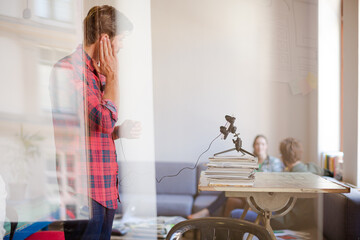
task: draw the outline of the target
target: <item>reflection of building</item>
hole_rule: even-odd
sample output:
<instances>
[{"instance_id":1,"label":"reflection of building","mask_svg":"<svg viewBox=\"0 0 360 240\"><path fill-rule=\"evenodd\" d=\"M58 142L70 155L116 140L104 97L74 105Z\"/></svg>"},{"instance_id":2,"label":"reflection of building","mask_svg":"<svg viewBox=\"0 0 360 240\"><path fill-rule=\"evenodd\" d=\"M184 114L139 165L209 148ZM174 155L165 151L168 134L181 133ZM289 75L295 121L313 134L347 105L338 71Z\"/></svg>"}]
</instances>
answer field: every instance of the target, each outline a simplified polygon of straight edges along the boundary
<instances>
[{"instance_id":1,"label":"reflection of building","mask_svg":"<svg viewBox=\"0 0 360 240\"><path fill-rule=\"evenodd\" d=\"M52 0L36 0L28 2L28 7L31 11L31 17L27 19L22 18L22 13L26 7L26 1L0 1L0 49L2 53L0 60L3 83L6 87L0 88L0 141L2 166L0 172L7 184L11 178L12 167L7 160L25 161L16 157L12 145L14 141L8 141L14 139L21 126L30 133L36 133L45 138L41 143L40 150L40 156L26 170L29 179L25 197L27 200L46 199L50 209L59 202L59 189L66 200L62 205L76 210L75 215L79 208L71 193L75 192L78 187L75 161L80 158L70 148L60 152L56 153L54 143L54 132L52 120L52 112L49 94L49 78L54 63L72 51L82 39L82 33L81 20L77 20L75 13L82 12L76 9L75 1L69 0L60 1ZM56 116L59 121L66 119L78 123L79 121L74 114L74 100L63 94L59 94L57 89L65 89L69 87L59 82L53 91ZM64 145L70 144L70 140L74 135L79 134L79 126L58 128L56 134L60 134L65 141ZM61 217L66 216L63 210Z\"/></svg>"},{"instance_id":2,"label":"reflection of building","mask_svg":"<svg viewBox=\"0 0 360 240\"><path fill-rule=\"evenodd\" d=\"M87 196L87 190L86 185L87 181L86 148L86 131L84 117L84 100L83 93L84 87L81 73L72 68L78 63L70 64L67 65L56 64L52 69L49 87L51 102L51 106L56 152L57 178L59 183L60 197L62 209L62 217L67 217L74 218L79 215L81 200L79 200L79 193ZM78 79L78 81L73 80Z\"/></svg>"},{"instance_id":3,"label":"reflection of building","mask_svg":"<svg viewBox=\"0 0 360 240\"><path fill-rule=\"evenodd\" d=\"M75 197L77 192L81 187L80 185L81 179L79 179L79 171L76 166L77 166L76 162L77 160L74 154L66 154L57 152L56 157L56 164L57 182L59 187L59 191L61 200L61 219L67 219L72 217L70 216L79 216L81 208L82 203Z\"/></svg>"},{"instance_id":4,"label":"reflection of building","mask_svg":"<svg viewBox=\"0 0 360 240\"><path fill-rule=\"evenodd\" d=\"M70 24L74 22L74 7L75 1L69 0L64 0L60 1L54 0L35 0L34 2L35 12L38 17L43 19L52 20L61 23L70 23Z\"/></svg>"}]
</instances>

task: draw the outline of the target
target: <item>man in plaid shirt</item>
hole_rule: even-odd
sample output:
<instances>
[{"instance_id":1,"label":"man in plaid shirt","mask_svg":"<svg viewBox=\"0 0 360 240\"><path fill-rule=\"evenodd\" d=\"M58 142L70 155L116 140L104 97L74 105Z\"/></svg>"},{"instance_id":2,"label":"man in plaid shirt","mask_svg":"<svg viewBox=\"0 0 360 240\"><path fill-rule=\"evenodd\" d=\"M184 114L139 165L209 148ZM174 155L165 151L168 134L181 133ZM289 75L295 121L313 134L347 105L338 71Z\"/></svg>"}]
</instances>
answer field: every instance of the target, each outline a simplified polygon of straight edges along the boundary
<instances>
[{"instance_id":1,"label":"man in plaid shirt","mask_svg":"<svg viewBox=\"0 0 360 240\"><path fill-rule=\"evenodd\" d=\"M113 219L119 198L118 191L118 169L117 158L114 140L120 137L131 137L130 130L135 138L138 133L139 126L128 121L119 127L115 127L118 117L119 93L117 52L122 48L122 42L125 31L131 31L133 26L126 16L109 5L91 7L84 21L84 46L80 45L74 53L62 59L55 64L51 84L53 88L57 87L59 79L57 74L59 69L66 70L66 77L64 81L68 81L70 95L75 95L79 106L76 110L80 117L84 116L85 134L85 140L77 139L81 146L81 142L86 143L86 163L81 167L87 169L87 192L89 197L90 215L90 220L80 224L64 225L66 239L110 239ZM54 127L58 124L55 112L54 117ZM56 140L57 150L60 142Z\"/></svg>"}]
</instances>

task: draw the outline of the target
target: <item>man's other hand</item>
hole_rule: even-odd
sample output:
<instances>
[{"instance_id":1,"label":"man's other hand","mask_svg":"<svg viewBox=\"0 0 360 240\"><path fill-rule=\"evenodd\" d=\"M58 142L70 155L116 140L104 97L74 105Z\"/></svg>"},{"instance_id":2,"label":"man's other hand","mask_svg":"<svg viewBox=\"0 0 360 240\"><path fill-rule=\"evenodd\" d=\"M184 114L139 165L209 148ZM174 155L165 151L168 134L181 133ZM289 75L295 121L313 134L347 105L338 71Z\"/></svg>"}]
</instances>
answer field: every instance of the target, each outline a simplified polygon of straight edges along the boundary
<instances>
[{"instance_id":1,"label":"man's other hand","mask_svg":"<svg viewBox=\"0 0 360 240\"><path fill-rule=\"evenodd\" d=\"M121 138L134 139L138 139L140 136L142 131L141 122L137 121L129 120L125 120L120 126L116 126L114 130L114 139Z\"/></svg>"}]
</instances>

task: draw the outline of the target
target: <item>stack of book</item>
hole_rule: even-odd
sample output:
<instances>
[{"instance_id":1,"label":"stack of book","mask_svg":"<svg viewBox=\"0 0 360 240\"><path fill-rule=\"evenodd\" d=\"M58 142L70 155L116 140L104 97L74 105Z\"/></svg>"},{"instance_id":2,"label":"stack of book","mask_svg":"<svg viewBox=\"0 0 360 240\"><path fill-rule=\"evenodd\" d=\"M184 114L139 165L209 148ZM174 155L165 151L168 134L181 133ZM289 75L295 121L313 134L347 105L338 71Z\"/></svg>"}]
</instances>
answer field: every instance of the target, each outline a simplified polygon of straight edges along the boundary
<instances>
[{"instance_id":1,"label":"stack of book","mask_svg":"<svg viewBox=\"0 0 360 240\"><path fill-rule=\"evenodd\" d=\"M342 180L343 159L343 152L323 152L321 156L321 160L324 168L330 171L337 180Z\"/></svg>"},{"instance_id":2,"label":"stack of book","mask_svg":"<svg viewBox=\"0 0 360 240\"><path fill-rule=\"evenodd\" d=\"M251 186L254 184L255 176L255 172L258 167L258 159L255 157L246 155L242 156L215 156L209 158L209 163L207 163L207 169L203 172L208 181L210 186L222 185L243 186Z\"/></svg>"}]
</instances>

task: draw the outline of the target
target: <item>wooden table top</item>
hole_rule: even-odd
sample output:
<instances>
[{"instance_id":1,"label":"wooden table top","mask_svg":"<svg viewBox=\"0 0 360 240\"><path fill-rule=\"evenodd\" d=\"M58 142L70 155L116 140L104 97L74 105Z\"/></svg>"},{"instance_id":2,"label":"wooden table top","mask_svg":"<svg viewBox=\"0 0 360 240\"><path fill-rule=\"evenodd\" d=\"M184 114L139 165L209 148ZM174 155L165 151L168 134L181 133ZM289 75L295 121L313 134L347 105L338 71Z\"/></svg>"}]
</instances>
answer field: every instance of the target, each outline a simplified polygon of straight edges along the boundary
<instances>
[{"instance_id":1,"label":"wooden table top","mask_svg":"<svg viewBox=\"0 0 360 240\"><path fill-rule=\"evenodd\" d=\"M346 193L350 192L350 188L343 186L325 179L320 176L307 172L293 172L295 173L287 172L276 173L274 172L257 172L255 175L255 180L254 185L250 187L248 186L224 185L209 186L208 179L205 177L203 172L202 172L199 183L198 189L201 191L214 191L237 192L266 192L299 193Z\"/></svg>"}]
</instances>

